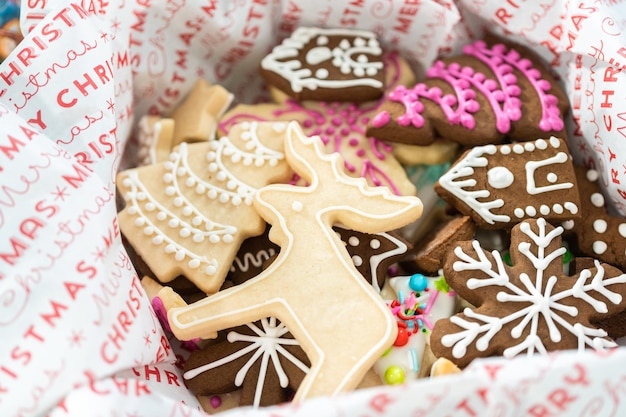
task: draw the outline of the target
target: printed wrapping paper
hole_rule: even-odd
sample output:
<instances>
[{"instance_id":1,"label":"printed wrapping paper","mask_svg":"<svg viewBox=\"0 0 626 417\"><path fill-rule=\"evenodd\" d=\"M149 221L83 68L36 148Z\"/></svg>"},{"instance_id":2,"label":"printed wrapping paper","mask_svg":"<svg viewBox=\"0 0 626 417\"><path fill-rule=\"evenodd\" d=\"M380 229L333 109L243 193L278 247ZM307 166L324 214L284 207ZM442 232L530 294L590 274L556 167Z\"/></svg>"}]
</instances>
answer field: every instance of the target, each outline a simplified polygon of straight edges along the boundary
<instances>
[{"instance_id":1,"label":"printed wrapping paper","mask_svg":"<svg viewBox=\"0 0 626 417\"><path fill-rule=\"evenodd\" d=\"M23 1L20 21L26 38L0 66L0 331L0 415L15 416L119 416L202 416L197 400L185 389L174 356L123 249L115 215L114 181L125 151L133 152L132 127L144 113L168 114L200 76L225 86L242 102L256 102L267 97L256 71L261 58L296 26L339 26L375 30L386 48L394 48L410 59L418 75L440 54L458 53L463 44L480 37L485 28L535 49L554 68L570 98L572 111L568 117L569 143L577 161L599 168L606 193L615 211L626 214L626 141L626 87L623 68L626 62L625 5L615 2L593 3L558 0L537 2L477 0L473 1L357 0L324 2L252 0L235 1L203 0L90 0L78 2ZM479 361L461 375L396 387L383 387L261 410L239 409L224 415L412 415L480 416L620 415L624 388L623 347L609 355L561 353L544 358Z\"/></svg>"}]
</instances>

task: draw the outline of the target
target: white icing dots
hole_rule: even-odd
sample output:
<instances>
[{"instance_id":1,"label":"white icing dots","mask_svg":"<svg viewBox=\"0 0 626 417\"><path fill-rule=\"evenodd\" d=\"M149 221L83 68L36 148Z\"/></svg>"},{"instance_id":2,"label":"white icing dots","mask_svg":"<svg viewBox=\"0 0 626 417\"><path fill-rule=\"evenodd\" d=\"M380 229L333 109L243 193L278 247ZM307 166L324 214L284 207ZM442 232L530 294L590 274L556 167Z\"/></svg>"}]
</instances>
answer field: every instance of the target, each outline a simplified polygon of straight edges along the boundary
<instances>
[{"instance_id":1,"label":"white icing dots","mask_svg":"<svg viewBox=\"0 0 626 417\"><path fill-rule=\"evenodd\" d=\"M292 204L292 210L294 210L296 212L300 212L303 210L303 206L302 202L298 201L294 201Z\"/></svg>"},{"instance_id":2,"label":"white icing dots","mask_svg":"<svg viewBox=\"0 0 626 417\"><path fill-rule=\"evenodd\" d=\"M523 146L519 144L515 144L513 147L513 152L517 154L522 154L524 152L524 148Z\"/></svg>"},{"instance_id":3,"label":"white icing dots","mask_svg":"<svg viewBox=\"0 0 626 417\"><path fill-rule=\"evenodd\" d=\"M361 266L363 263L362 257L355 255L353 257L352 255L352 260L353 264L357 267Z\"/></svg>"},{"instance_id":4,"label":"white icing dots","mask_svg":"<svg viewBox=\"0 0 626 417\"><path fill-rule=\"evenodd\" d=\"M564 211L563 206L560 204L557 203L553 205L553 211L558 214L562 214Z\"/></svg>"},{"instance_id":5,"label":"white icing dots","mask_svg":"<svg viewBox=\"0 0 626 417\"><path fill-rule=\"evenodd\" d=\"M535 144L532 142L526 142L524 145L525 150L529 152L531 152L535 150Z\"/></svg>"},{"instance_id":6,"label":"white icing dots","mask_svg":"<svg viewBox=\"0 0 626 417\"><path fill-rule=\"evenodd\" d=\"M553 183L554 183L558 180L558 176L554 173L548 173L546 178L548 182Z\"/></svg>"},{"instance_id":7,"label":"white icing dots","mask_svg":"<svg viewBox=\"0 0 626 417\"><path fill-rule=\"evenodd\" d=\"M601 234L606 232L607 228L607 222L602 219L598 219L593 222L593 228L596 233L600 233Z\"/></svg>"},{"instance_id":8,"label":"white icing dots","mask_svg":"<svg viewBox=\"0 0 626 417\"><path fill-rule=\"evenodd\" d=\"M577 214L578 212L578 206L575 204L571 202L565 202L563 206L563 207L571 213L573 214Z\"/></svg>"},{"instance_id":9,"label":"white icing dots","mask_svg":"<svg viewBox=\"0 0 626 417\"><path fill-rule=\"evenodd\" d=\"M586 177L588 181L592 182L596 182L598 180L599 176L598 170L590 169L586 172Z\"/></svg>"},{"instance_id":10,"label":"white icing dots","mask_svg":"<svg viewBox=\"0 0 626 417\"><path fill-rule=\"evenodd\" d=\"M537 213L536 209L532 206L527 206L525 210L526 214L531 217L534 217Z\"/></svg>"},{"instance_id":11,"label":"white icing dots","mask_svg":"<svg viewBox=\"0 0 626 417\"><path fill-rule=\"evenodd\" d=\"M501 189L509 187L514 181L514 176L512 172L508 168L500 166L490 168L487 173L488 181L489 185L496 189Z\"/></svg>"},{"instance_id":12,"label":"white icing dots","mask_svg":"<svg viewBox=\"0 0 626 417\"><path fill-rule=\"evenodd\" d=\"M544 204L542 204L539 209L539 212L544 216L549 214L551 210L550 211L550 207Z\"/></svg>"},{"instance_id":13,"label":"white icing dots","mask_svg":"<svg viewBox=\"0 0 626 417\"><path fill-rule=\"evenodd\" d=\"M596 207L604 207L605 202L604 197L601 193L593 193L590 198L591 203Z\"/></svg>"},{"instance_id":14,"label":"white icing dots","mask_svg":"<svg viewBox=\"0 0 626 417\"><path fill-rule=\"evenodd\" d=\"M360 241L359 241L358 237L355 236L351 236L348 240L348 244L355 247L359 245Z\"/></svg>"},{"instance_id":15,"label":"white icing dots","mask_svg":"<svg viewBox=\"0 0 626 417\"><path fill-rule=\"evenodd\" d=\"M553 136L548 140L550 141L550 145L554 148L558 148L560 147L560 143L559 139Z\"/></svg>"},{"instance_id":16,"label":"white icing dots","mask_svg":"<svg viewBox=\"0 0 626 417\"><path fill-rule=\"evenodd\" d=\"M621 236L625 238L626 238L626 223L623 223L618 226L618 231Z\"/></svg>"},{"instance_id":17,"label":"white icing dots","mask_svg":"<svg viewBox=\"0 0 626 417\"><path fill-rule=\"evenodd\" d=\"M594 253L600 255L604 253L607 249L608 247L606 243L602 241L595 241L592 246L592 249Z\"/></svg>"},{"instance_id":18,"label":"white icing dots","mask_svg":"<svg viewBox=\"0 0 626 417\"><path fill-rule=\"evenodd\" d=\"M380 240L376 239L372 239L370 242L370 247L375 250L380 248L381 244Z\"/></svg>"},{"instance_id":19,"label":"white icing dots","mask_svg":"<svg viewBox=\"0 0 626 417\"><path fill-rule=\"evenodd\" d=\"M537 149L543 150L547 149L548 145L546 141L543 139L539 139L535 141L535 145Z\"/></svg>"},{"instance_id":20,"label":"white icing dots","mask_svg":"<svg viewBox=\"0 0 626 417\"><path fill-rule=\"evenodd\" d=\"M571 230L574 228L575 222L572 220L567 220L563 222L562 223L562 227L567 230Z\"/></svg>"},{"instance_id":21,"label":"white icing dots","mask_svg":"<svg viewBox=\"0 0 626 417\"><path fill-rule=\"evenodd\" d=\"M515 208L514 213L514 215L518 218L523 218L525 215L525 213L523 209L519 208Z\"/></svg>"},{"instance_id":22,"label":"white icing dots","mask_svg":"<svg viewBox=\"0 0 626 417\"><path fill-rule=\"evenodd\" d=\"M329 74L328 70L324 68L321 68L317 70L315 74L316 78L323 79L324 79L328 78Z\"/></svg>"},{"instance_id":23,"label":"white icing dots","mask_svg":"<svg viewBox=\"0 0 626 417\"><path fill-rule=\"evenodd\" d=\"M511 153L511 149L509 145L504 145L500 147L500 151L503 155L507 155Z\"/></svg>"}]
</instances>

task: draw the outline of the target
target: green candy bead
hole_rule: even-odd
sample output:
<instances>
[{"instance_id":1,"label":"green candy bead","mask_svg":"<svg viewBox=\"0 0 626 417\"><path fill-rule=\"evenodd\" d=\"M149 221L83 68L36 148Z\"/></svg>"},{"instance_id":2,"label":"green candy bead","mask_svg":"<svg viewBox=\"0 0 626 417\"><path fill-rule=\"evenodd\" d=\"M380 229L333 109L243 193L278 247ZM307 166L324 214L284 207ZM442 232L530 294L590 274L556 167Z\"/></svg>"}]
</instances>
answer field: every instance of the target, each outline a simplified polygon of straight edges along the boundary
<instances>
[{"instance_id":1,"label":"green candy bead","mask_svg":"<svg viewBox=\"0 0 626 417\"><path fill-rule=\"evenodd\" d=\"M402 384L405 380L405 375L404 371L401 367L397 366L390 366L385 372L384 377L387 384L391 385Z\"/></svg>"}]
</instances>

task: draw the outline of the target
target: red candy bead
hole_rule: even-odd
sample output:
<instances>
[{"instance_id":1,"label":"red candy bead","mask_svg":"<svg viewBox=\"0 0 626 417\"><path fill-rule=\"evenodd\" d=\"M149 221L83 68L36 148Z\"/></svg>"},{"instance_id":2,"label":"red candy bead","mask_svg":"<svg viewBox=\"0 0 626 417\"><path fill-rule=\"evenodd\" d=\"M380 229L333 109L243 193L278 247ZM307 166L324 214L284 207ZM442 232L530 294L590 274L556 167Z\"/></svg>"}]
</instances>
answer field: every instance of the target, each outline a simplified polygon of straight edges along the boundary
<instances>
[{"instance_id":1,"label":"red candy bead","mask_svg":"<svg viewBox=\"0 0 626 417\"><path fill-rule=\"evenodd\" d=\"M398 347L406 345L408 342L409 336L407 331L406 328L400 327L399 326L396 338L393 344L394 346Z\"/></svg>"}]
</instances>

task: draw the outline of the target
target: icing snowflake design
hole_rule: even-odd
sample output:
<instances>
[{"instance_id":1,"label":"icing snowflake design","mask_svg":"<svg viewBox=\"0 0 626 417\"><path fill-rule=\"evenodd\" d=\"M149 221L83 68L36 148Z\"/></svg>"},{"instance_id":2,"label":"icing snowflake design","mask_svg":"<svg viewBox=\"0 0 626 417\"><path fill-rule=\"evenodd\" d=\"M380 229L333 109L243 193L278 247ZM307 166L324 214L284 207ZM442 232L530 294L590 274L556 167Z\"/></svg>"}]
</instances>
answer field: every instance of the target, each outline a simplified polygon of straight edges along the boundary
<instances>
[{"instance_id":1,"label":"icing snowflake design","mask_svg":"<svg viewBox=\"0 0 626 417\"><path fill-rule=\"evenodd\" d=\"M624 303L620 294L624 289L626 274L608 277L615 274L616 269L594 260L595 268L582 270L576 277L560 276L561 256L567 251L560 243L561 227L553 228L542 217L534 221L523 222L518 226L523 238L516 248L520 256L516 263L526 267L522 270L506 267L498 251L493 251L490 258L477 241L469 242L472 246L458 246L454 251L456 261L452 263L453 274L463 275L464 285L460 285L459 291L470 291L494 295L476 310L466 308L462 315L454 316L448 320L455 325L458 331L449 332L454 326L447 327L441 338L441 345L451 349L452 356L457 359L465 357L469 347L473 344L478 352L490 352L492 339L501 332L510 333L503 356L511 358L525 351L530 357L536 353L544 354L550 350L562 348L576 348L581 351L587 347L603 350L617 345L607 337L607 332L589 324L590 318L609 313L613 314L624 309ZM485 304L491 304L489 311L502 312L501 316L481 313ZM539 335L546 329L547 336L543 340Z\"/></svg>"},{"instance_id":2,"label":"icing snowflake design","mask_svg":"<svg viewBox=\"0 0 626 417\"><path fill-rule=\"evenodd\" d=\"M300 346L296 339L285 337L289 331L286 326L273 317L260 320L260 328L254 323L245 324L255 335L243 334L232 330L226 335L229 343L241 342L250 343L247 347L222 358L192 369L187 370L183 375L184 379L189 380L203 373L234 361L245 356L250 355L248 359L236 374L234 382L237 387L241 387L248 376L248 372L259 359L261 363L261 367L256 385L253 405L257 408L260 404L266 375L271 362L278 377L280 386L285 389L289 383L289 378L282 365L279 356L292 363L305 374L309 372L309 367L286 349L284 346Z\"/></svg>"}]
</instances>

